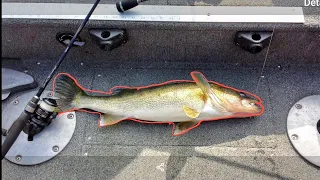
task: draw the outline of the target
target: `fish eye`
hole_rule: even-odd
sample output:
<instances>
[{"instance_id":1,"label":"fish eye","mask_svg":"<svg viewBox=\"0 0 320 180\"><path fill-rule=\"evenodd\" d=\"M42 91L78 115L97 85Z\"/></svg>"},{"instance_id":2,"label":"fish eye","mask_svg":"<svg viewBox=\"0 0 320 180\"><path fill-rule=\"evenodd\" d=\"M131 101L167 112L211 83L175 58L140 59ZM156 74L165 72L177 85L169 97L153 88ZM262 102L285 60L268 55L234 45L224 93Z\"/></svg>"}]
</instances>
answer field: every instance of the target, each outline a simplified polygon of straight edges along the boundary
<instances>
[{"instance_id":1,"label":"fish eye","mask_svg":"<svg viewBox=\"0 0 320 180\"><path fill-rule=\"evenodd\" d=\"M246 98L247 96L245 93L241 92L239 94L242 98Z\"/></svg>"}]
</instances>

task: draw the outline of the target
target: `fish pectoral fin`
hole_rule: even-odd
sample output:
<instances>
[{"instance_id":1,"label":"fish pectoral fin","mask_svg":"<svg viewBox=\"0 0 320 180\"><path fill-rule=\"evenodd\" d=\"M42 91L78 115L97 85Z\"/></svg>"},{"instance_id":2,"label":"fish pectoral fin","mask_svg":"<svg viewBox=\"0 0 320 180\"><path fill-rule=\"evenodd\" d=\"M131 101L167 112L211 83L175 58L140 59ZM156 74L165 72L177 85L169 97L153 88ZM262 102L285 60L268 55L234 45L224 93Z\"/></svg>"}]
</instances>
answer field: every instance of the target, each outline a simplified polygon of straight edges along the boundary
<instances>
[{"instance_id":1,"label":"fish pectoral fin","mask_svg":"<svg viewBox=\"0 0 320 180\"><path fill-rule=\"evenodd\" d=\"M192 129L196 127L199 122L200 121L192 120L190 121L183 122L177 123L175 123L173 134L174 135L176 136L184 134Z\"/></svg>"},{"instance_id":2,"label":"fish pectoral fin","mask_svg":"<svg viewBox=\"0 0 320 180\"><path fill-rule=\"evenodd\" d=\"M183 107L184 111L188 117L193 118L193 119L198 117L200 113L201 112L197 112L199 111L193 109L189 107L184 105Z\"/></svg>"},{"instance_id":3,"label":"fish pectoral fin","mask_svg":"<svg viewBox=\"0 0 320 180\"><path fill-rule=\"evenodd\" d=\"M103 115L100 121L100 126L109 126L117 123L123 119L125 119L125 117L117 115L107 114L103 114Z\"/></svg>"}]
</instances>

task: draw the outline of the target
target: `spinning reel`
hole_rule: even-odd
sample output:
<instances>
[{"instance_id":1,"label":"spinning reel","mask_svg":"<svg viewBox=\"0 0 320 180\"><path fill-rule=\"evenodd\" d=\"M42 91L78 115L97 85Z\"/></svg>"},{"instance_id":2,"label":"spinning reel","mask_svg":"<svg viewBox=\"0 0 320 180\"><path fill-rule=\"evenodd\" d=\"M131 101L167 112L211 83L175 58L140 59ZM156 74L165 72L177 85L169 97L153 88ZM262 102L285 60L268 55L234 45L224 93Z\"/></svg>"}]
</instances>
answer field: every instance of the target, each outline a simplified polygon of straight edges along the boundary
<instances>
[{"instance_id":1,"label":"spinning reel","mask_svg":"<svg viewBox=\"0 0 320 180\"><path fill-rule=\"evenodd\" d=\"M33 141L33 137L37 134L39 133L52 122L53 118L54 120L58 114L59 113L55 112L57 105L56 101L54 99L44 98L37 107L29 120L27 120L26 124L23 130L28 136L28 141Z\"/></svg>"}]
</instances>

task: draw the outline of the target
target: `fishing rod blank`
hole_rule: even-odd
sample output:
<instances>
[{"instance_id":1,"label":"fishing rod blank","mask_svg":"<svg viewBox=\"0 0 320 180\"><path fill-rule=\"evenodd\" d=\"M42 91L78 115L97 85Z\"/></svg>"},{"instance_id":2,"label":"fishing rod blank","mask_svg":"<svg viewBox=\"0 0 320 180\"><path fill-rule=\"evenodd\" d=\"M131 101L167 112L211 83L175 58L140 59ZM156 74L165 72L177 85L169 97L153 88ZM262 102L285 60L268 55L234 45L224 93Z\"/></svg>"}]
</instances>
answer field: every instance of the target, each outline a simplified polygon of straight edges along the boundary
<instances>
[{"instance_id":1,"label":"fishing rod blank","mask_svg":"<svg viewBox=\"0 0 320 180\"><path fill-rule=\"evenodd\" d=\"M97 6L99 4L100 0L96 0L86 17L81 24L65 50L64 50L55 66L54 67L42 85L35 96L30 100L24 110L18 118L12 125L8 131L7 134L6 138L3 143L2 146L2 159L3 159L26 125L28 120L30 119L32 115L38 107L38 103L41 95L52 78L58 68L68 53L73 44L80 33L88 21L93 12Z\"/></svg>"}]
</instances>

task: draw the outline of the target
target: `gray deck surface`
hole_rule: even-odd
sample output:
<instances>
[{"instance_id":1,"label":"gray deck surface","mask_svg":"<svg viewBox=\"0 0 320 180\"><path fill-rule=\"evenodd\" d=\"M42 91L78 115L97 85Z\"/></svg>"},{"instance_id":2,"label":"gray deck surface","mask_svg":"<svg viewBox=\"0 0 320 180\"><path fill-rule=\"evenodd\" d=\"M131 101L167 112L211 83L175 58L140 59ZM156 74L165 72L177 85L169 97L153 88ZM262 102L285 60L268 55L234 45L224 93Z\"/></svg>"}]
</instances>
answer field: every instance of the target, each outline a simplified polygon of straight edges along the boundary
<instances>
[{"instance_id":1,"label":"gray deck surface","mask_svg":"<svg viewBox=\"0 0 320 180\"><path fill-rule=\"evenodd\" d=\"M72 140L58 156L42 164L28 167L16 165L6 160L2 160L2 179L9 179L144 179L167 180L176 179L303 179L311 180L320 178L320 169L313 166L303 160L293 149L286 134L286 121L289 110L299 99L312 95L320 94L320 72L318 44L318 33L306 31L278 31L274 39L262 78L260 77L266 50L260 54L254 55L238 50L230 39L235 33L224 29L222 24L193 24L188 26L179 24L167 24L156 26L152 24L117 22L99 22L99 27L138 27L129 30L130 39L126 45L109 53L102 52L92 45L86 30L83 35L88 45L83 49L73 49L61 66L59 72L67 72L76 77L81 85L87 88L105 91L116 85L139 86L175 79L191 79L189 73L194 70L199 70L210 80L255 93L261 97L267 111L260 117L249 119L234 119L206 122L182 136L174 137L171 133L171 125L156 125L125 121L110 127L98 128L98 116L77 111L77 126ZM32 28L18 21L13 21L3 28L6 46L3 50L6 57L22 57L23 60L15 59L2 59L2 66L21 71L28 70L28 74L32 75L38 83L42 83L63 49L59 43L47 43L43 38L65 29L76 29L80 22L74 22L65 27L62 22L57 23L53 21L37 24ZM166 0L150 1L143 4L180 5L253 5L278 6L303 6L303 0L262 0L256 1L210 0L196 1ZM304 9L305 14L310 15L305 22L316 25L314 31L319 32L320 8L310 7ZM94 3L90 0L3 0L3 2L47 2ZM22 93L9 95L9 99L2 102L2 110L16 97ZM255 28L260 26L240 24L240 29ZM164 172L156 168L163 163ZM15 42L30 42L31 46ZM114 4L115 0L100 2ZM180 32L171 28L181 26ZM188 29L200 29L196 32L188 31ZM37 36L31 36L37 28ZM9 32L13 27L15 33ZM85 63L81 67L80 62Z\"/></svg>"},{"instance_id":2,"label":"gray deck surface","mask_svg":"<svg viewBox=\"0 0 320 180\"><path fill-rule=\"evenodd\" d=\"M227 69L216 67L210 67L197 69L204 73L208 78L230 86L255 92L263 99L266 111L261 117L250 119L234 119L202 123L199 127L180 137L172 137L170 125L158 125L142 124L130 121L122 122L111 127L98 128L97 123L98 116L85 113L78 112L76 130L70 143L59 156L43 164L30 167L19 166L6 161L2 161L2 179L9 179L109 179L251 179L317 179L320 175L319 169L305 162L292 148L286 135L286 120L288 112L295 102L306 96L320 94L320 76L319 67L300 69L286 67L282 69L274 68L266 68L264 76L258 85L261 69L247 67L231 66ZM176 67L171 69L127 68L120 69L110 68L88 68L69 63L64 63L59 72L67 72L75 76L84 87L99 90L107 90L115 85L129 85L136 86L162 82L173 79L191 79L189 74L193 69L180 69ZM32 75L38 82L42 82L50 69L42 62L37 66L38 60L23 62L19 60L3 60L3 66L20 70L29 69L28 73ZM15 94L2 103L3 107L19 94ZM155 168L164 162L164 172Z\"/></svg>"}]
</instances>

